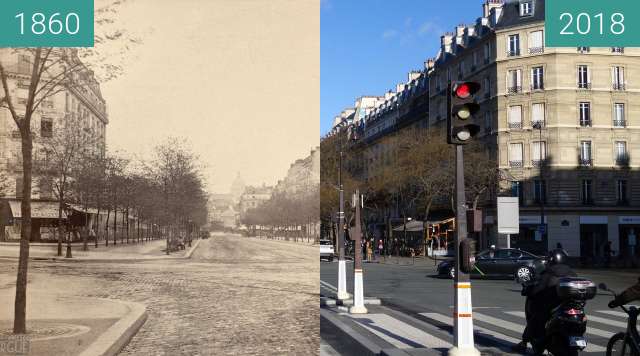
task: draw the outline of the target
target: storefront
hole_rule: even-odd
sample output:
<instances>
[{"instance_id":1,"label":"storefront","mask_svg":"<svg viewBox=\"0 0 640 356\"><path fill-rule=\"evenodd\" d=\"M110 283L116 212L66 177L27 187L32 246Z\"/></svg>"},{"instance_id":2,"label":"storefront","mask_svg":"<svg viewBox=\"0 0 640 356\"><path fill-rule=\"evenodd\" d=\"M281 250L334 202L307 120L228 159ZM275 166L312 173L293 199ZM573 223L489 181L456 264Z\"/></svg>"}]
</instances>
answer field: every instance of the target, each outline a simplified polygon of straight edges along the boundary
<instances>
[{"instance_id":1,"label":"storefront","mask_svg":"<svg viewBox=\"0 0 640 356\"><path fill-rule=\"evenodd\" d=\"M640 257L640 248L636 248L638 243L637 238L640 233L640 216L620 216L618 219L618 225L619 236L618 247L619 251L617 251L616 255L623 259L632 259L632 257Z\"/></svg>"},{"instance_id":2,"label":"storefront","mask_svg":"<svg viewBox=\"0 0 640 356\"><path fill-rule=\"evenodd\" d=\"M57 239L59 217L58 202L48 201L32 201L31 206L32 228L30 241L37 242L56 241ZM21 207L21 201L17 200L5 200L0 203L0 241L20 241L22 216ZM67 219L66 213L63 209L62 214L63 221Z\"/></svg>"},{"instance_id":3,"label":"storefront","mask_svg":"<svg viewBox=\"0 0 640 356\"><path fill-rule=\"evenodd\" d=\"M516 235L511 235L511 247L527 251L535 254L542 255L546 253L550 247L548 245L548 235L546 231L540 229L541 215L519 215L519 233ZM546 215L544 218L545 227L548 222Z\"/></svg>"}]
</instances>

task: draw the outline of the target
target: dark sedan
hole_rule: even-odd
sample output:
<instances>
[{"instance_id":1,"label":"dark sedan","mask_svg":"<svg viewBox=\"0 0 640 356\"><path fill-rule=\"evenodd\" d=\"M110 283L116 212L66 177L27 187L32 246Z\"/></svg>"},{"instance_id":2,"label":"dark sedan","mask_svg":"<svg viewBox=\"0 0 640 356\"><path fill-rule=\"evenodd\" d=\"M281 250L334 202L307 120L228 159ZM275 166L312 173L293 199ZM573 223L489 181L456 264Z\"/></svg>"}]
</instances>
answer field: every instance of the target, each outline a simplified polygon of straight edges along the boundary
<instances>
[{"instance_id":1,"label":"dark sedan","mask_svg":"<svg viewBox=\"0 0 640 356\"><path fill-rule=\"evenodd\" d=\"M482 251L476 255L476 262L471 274L472 277L491 278L505 278L512 279L518 277L525 279L530 278L536 270L542 270L546 262L545 258L537 256L528 252L518 249L496 249ZM438 266L438 275L443 277L452 278L455 273L453 260L442 261Z\"/></svg>"}]
</instances>

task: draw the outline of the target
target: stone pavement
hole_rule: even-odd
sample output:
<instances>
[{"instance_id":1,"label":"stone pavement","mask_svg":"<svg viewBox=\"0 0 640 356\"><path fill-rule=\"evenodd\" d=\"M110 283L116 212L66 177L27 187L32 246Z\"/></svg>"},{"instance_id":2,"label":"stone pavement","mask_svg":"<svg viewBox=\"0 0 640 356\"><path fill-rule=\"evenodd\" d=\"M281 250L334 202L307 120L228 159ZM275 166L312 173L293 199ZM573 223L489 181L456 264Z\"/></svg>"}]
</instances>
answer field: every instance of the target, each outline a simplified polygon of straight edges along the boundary
<instances>
[{"instance_id":1,"label":"stone pavement","mask_svg":"<svg viewBox=\"0 0 640 356\"><path fill-rule=\"evenodd\" d=\"M30 278L69 281L80 288L73 288L72 294L79 297L104 298L143 303L147 306L148 319L120 354L127 355L317 355L319 342L319 260L316 246L252 239L235 235L213 235L210 239L202 240L190 259L154 259L135 262L97 262L75 263L64 261L34 261L30 263ZM15 275L15 261L0 261L0 268L11 276ZM66 288L63 282L57 288Z\"/></svg>"},{"instance_id":2,"label":"stone pavement","mask_svg":"<svg viewBox=\"0 0 640 356\"><path fill-rule=\"evenodd\" d=\"M29 276L27 307L27 336L12 336L15 293L15 273L0 275L0 305L6 306L0 310L0 343L15 340L26 340L23 351L28 351L28 355L80 355L115 355L129 340L146 319L146 311L144 305L116 300L81 296L83 288L82 283L57 276L46 276L36 273Z\"/></svg>"}]
</instances>

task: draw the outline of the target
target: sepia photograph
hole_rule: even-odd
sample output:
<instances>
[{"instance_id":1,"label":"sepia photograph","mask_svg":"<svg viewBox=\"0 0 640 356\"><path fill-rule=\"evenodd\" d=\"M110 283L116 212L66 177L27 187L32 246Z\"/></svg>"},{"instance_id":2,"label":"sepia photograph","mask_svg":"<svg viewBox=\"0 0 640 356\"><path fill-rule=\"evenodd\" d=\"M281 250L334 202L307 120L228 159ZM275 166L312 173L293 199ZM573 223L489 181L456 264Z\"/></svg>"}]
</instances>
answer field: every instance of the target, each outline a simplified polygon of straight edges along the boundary
<instances>
[{"instance_id":1,"label":"sepia photograph","mask_svg":"<svg viewBox=\"0 0 640 356\"><path fill-rule=\"evenodd\" d=\"M319 122L319 0L123 0L57 1L30 0L15 4L22 12L1 8L1 22L19 31L20 45L6 42L11 30L2 26L0 44L0 337L0 355L74 356L146 355L317 355L319 351L319 189L320 177ZM60 43L59 38L87 30L91 22L90 46ZM52 42L28 42L29 31Z\"/></svg>"}]
</instances>

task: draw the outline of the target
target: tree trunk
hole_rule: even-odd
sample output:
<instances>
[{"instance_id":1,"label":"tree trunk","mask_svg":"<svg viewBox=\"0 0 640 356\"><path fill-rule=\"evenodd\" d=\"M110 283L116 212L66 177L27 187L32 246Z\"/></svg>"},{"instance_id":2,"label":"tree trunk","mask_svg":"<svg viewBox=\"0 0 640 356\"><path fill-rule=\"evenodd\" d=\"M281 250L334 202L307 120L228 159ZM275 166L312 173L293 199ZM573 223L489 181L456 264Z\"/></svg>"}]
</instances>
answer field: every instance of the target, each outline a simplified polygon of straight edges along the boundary
<instances>
[{"instance_id":1,"label":"tree trunk","mask_svg":"<svg viewBox=\"0 0 640 356\"><path fill-rule=\"evenodd\" d=\"M126 241L127 245L129 243L130 235L130 230L129 213L129 208L127 205L126 210L126 230L127 228L126 237Z\"/></svg>"},{"instance_id":2,"label":"tree trunk","mask_svg":"<svg viewBox=\"0 0 640 356\"><path fill-rule=\"evenodd\" d=\"M117 212L118 210L116 205L114 205L114 215L113 230L114 238L113 242L114 246L117 245Z\"/></svg>"},{"instance_id":3,"label":"tree trunk","mask_svg":"<svg viewBox=\"0 0 640 356\"><path fill-rule=\"evenodd\" d=\"M63 205L64 197L64 189L62 189L59 193L58 219L58 237L57 256L62 256L62 237L64 234L64 227L62 213L63 215L64 203Z\"/></svg>"},{"instance_id":4,"label":"tree trunk","mask_svg":"<svg viewBox=\"0 0 640 356\"><path fill-rule=\"evenodd\" d=\"M109 221L110 217L111 209L109 206L107 209L107 215L105 223L105 246L108 246L109 244L109 231L108 233L109 227Z\"/></svg>"},{"instance_id":5,"label":"tree trunk","mask_svg":"<svg viewBox=\"0 0 640 356\"><path fill-rule=\"evenodd\" d=\"M16 285L16 290L14 306L14 317L13 334L26 334L26 298L29 250L29 243L31 235L31 204L32 182L32 143L30 123L30 113L23 120L24 127L20 127L23 163L23 187L21 207L21 233L19 257ZM36 49L36 55L39 59L40 49Z\"/></svg>"}]
</instances>

